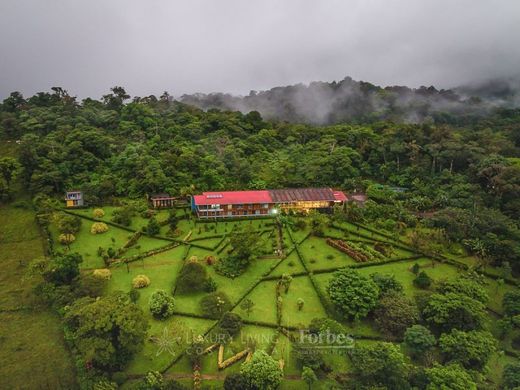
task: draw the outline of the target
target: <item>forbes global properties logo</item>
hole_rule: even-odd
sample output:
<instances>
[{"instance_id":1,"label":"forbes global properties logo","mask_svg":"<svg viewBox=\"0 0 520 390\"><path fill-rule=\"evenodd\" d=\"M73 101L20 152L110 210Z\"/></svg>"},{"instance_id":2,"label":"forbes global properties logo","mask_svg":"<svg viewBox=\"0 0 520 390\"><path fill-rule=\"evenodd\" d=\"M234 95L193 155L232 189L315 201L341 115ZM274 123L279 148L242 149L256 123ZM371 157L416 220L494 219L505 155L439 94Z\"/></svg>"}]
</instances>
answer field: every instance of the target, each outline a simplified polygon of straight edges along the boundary
<instances>
[{"instance_id":1,"label":"forbes global properties logo","mask_svg":"<svg viewBox=\"0 0 520 390\"><path fill-rule=\"evenodd\" d=\"M318 349L324 352L337 353L341 353L341 351L352 349L354 346L355 341L353 337L347 334L330 332L328 329L322 332L317 333L313 333L305 329L301 329L299 332L299 342L305 345L309 349Z\"/></svg>"}]
</instances>

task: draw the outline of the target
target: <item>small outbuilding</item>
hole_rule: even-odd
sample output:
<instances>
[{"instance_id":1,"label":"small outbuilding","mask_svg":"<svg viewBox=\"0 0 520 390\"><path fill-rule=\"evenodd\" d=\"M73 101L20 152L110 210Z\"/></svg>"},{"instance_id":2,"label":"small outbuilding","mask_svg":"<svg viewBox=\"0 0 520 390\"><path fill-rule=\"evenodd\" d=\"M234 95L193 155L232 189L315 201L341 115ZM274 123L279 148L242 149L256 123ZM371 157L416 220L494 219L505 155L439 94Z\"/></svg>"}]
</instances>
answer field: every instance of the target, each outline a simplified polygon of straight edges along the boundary
<instances>
[{"instance_id":1,"label":"small outbuilding","mask_svg":"<svg viewBox=\"0 0 520 390\"><path fill-rule=\"evenodd\" d=\"M73 190L71 191L67 191L65 195L65 199L66 205L67 208L80 207L84 206L84 203L83 192L78 190Z\"/></svg>"},{"instance_id":2,"label":"small outbuilding","mask_svg":"<svg viewBox=\"0 0 520 390\"><path fill-rule=\"evenodd\" d=\"M159 194L155 194L153 195L149 198L151 203L154 208L171 208L175 206L175 203L177 199L176 197L173 197L166 193L161 193Z\"/></svg>"}]
</instances>

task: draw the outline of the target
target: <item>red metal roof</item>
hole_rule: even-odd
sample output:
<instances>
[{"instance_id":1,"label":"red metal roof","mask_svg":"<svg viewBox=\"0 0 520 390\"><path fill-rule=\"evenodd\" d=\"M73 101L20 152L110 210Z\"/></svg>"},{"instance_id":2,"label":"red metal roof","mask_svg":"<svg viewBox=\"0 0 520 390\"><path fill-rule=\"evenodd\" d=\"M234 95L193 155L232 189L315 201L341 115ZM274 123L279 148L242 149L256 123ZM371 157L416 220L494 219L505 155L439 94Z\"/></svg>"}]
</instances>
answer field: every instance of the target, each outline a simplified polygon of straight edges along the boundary
<instances>
[{"instance_id":1,"label":"red metal roof","mask_svg":"<svg viewBox=\"0 0 520 390\"><path fill-rule=\"evenodd\" d=\"M334 190L333 193L335 200L341 202L346 202L348 199L346 195L341 191L338 191Z\"/></svg>"},{"instance_id":2,"label":"red metal roof","mask_svg":"<svg viewBox=\"0 0 520 390\"><path fill-rule=\"evenodd\" d=\"M194 195L194 201L196 205L230 204L238 204L261 203L273 203L269 192L265 190L259 190L255 191L233 191L211 192L203 192L203 195Z\"/></svg>"},{"instance_id":3,"label":"red metal roof","mask_svg":"<svg viewBox=\"0 0 520 390\"><path fill-rule=\"evenodd\" d=\"M299 201L338 201L343 202L348 199L342 191L336 191L329 188L305 188L303 189L287 189L269 190L241 191L203 192L203 194L194 196L194 204L199 205L229 204L276 203L287 203Z\"/></svg>"}]
</instances>

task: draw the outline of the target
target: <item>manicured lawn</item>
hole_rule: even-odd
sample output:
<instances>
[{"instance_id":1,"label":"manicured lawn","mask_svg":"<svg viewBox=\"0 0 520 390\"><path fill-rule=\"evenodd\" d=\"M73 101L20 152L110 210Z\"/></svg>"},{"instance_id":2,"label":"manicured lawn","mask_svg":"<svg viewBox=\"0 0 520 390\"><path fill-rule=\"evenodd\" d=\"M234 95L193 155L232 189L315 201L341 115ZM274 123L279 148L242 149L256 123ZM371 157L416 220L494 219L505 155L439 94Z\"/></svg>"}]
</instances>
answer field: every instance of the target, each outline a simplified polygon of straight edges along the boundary
<instances>
[{"instance_id":1,"label":"manicured lawn","mask_svg":"<svg viewBox=\"0 0 520 390\"><path fill-rule=\"evenodd\" d=\"M283 359L285 365L284 368L284 375L300 375L301 369L295 357L292 353L292 342L284 335L280 333L277 343L273 352L272 357L277 360Z\"/></svg>"},{"instance_id":2,"label":"manicured lawn","mask_svg":"<svg viewBox=\"0 0 520 390\"><path fill-rule=\"evenodd\" d=\"M129 292L132 287L131 283L133 278L138 275L143 274L150 278L151 284L145 288L139 289L140 295L138 302L144 311L148 311L148 301L149 297L155 290L160 289L170 292L182 265L183 256L185 248L181 246L165 252L145 258L143 262L140 260L129 264L129 273L125 264L112 269L112 277L107 287L108 292L117 291Z\"/></svg>"},{"instance_id":3,"label":"manicured lawn","mask_svg":"<svg viewBox=\"0 0 520 390\"><path fill-rule=\"evenodd\" d=\"M306 261L308 268L311 270L325 269L335 267L341 267L353 264L355 264L354 260L344 253L328 245L324 239L316 237L308 237L300 246L300 251Z\"/></svg>"},{"instance_id":4,"label":"manicured lawn","mask_svg":"<svg viewBox=\"0 0 520 390\"><path fill-rule=\"evenodd\" d=\"M306 227L302 229L297 229L296 227L290 228L290 232L295 242L299 243L306 238L311 231L311 229L309 225L308 227L308 222ZM296 217L294 220L297 221Z\"/></svg>"},{"instance_id":5,"label":"manicured lawn","mask_svg":"<svg viewBox=\"0 0 520 390\"><path fill-rule=\"evenodd\" d=\"M134 230L140 230L148 224L149 219L141 217L138 213L131 218L131 223L128 227ZM105 214L100 220L111 222L115 210L119 209L121 207L111 206L105 206L101 208ZM81 215L93 218L93 211L97 208L92 208L78 209L70 210L78 215ZM160 222L166 220L169 214L169 210L156 210L156 219Z\"/></svg>"},{"instance_id":6,"label":"manicured lawn","mask_svg":"<svg viewBox=\"0 0 520 390\"><path fill-rule=\"evenodd\" d=\"M251 293L247 295L247 298L251 299L255 304L249 317L239 306L233 310L246 320L259 321L276 324L276 294L275 289L276 285L276 281L266 281L260 283Z\"/></svg>"},{"instance_id":7,"label":"manicured lawn","mask_svg":"<svg viewBox=\"0 0 520 390\"><path fill-rule=\"evenodd\" d=\"M172 244L172 242L167 240L163 240L149 237L143 235L138 239L137 243L128 249L121 257L126 258L136 255L143 254L148 251L166 246Z\"/></svg>"},{"instance_id":8,"label":"manicured lawn","mask_svg":"<svg viewBox=\"0 0 520 390\"><path fill-rule=\"evenodd\" d=\"M283 274L291 274L305 271L297 254L294 250L288 257L283 260L283 262L276 267L270 275L276 276L280 276Z\"/></svg>"},{"instance_id":9,"label":"manicured lawn","mask_svg":"<svg viewBox=\"0 0 520 390\"><path fill-rule=\"evenodd\" d=\"M277 259L257 259L252 261L246 272L234 279L229 278L216 273L214 266L207 265L204 260L205 256L212 255L218 259L220 257L213 252L198 248L192 247L187 257L198 256L199 260L205 267L209 276L216 282L219 291L225 292L233 304L240 299L250 286L266 272L270 269L271 265L275 263ZM199 300L207 293L201 292L200 293L176 295L179 310L191 313L201 314L199 307Z\"/></svg>"},{"instance_id":10,"label":"manicured lawn","mask_svg":"<svg viewBox=\"0 0 520 390\"><path fill-rule=\"evenodd\" d=\"M83 262L80 268L102 268L105 266L102 258L97 255L97 251L99 247L106 249L110 247L116 250L124 245L129 239L133 233L125 230L110 226L108 231L102 234L93 234L89 231L93 223L91 220L82 219L80 230L76 235L76 240L70 246L70 251L80 253L83 257ZM57 249L61 246L58 241L59 234L55 225L51 223L50 230L52 235ZM62 246L64 250L67 248Z\"/></svg>"},{"instance_id":11,"label":"manicured lawn","mask_svg":"<svg viewBox=\"0 0 520 390\"><path fill-rule=\"evenodd\" d=\"M307 328L312 319L326 317L326 313L321 303L317 294L314 289L310 280L308 277L299 277L293 279L290 285L288 294L282 294L283 301L282 322L283 325L293 326L297 326L301 328ZM298 298L301 298L305 301L302 310L298 310L297 302Z\"/></svg>"},{"instance_id":12,"label":"manicured lawn","mask_svg":"<svg viewBox=\"0 0 520 390\"><path fill-rule=\"evenodd\" d=\"M348 222L340 222L342 223L337 223L337 225L344 229L348 230L348 232L353 233L361 234L369 237L373 239L375 239L383 241L389 241L389 239L381 234L372 232L368 230L361 226L357 226L352 224Z\"/></svg>"}]
</instances>

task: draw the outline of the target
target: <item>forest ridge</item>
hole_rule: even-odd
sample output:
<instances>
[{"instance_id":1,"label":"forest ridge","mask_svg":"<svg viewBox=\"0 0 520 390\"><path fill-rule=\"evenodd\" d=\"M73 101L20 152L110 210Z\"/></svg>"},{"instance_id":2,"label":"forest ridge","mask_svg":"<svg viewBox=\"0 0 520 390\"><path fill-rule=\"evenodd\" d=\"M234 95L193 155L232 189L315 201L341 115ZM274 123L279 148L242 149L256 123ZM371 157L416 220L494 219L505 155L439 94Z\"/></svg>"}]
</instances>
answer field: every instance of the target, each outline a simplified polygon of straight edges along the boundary
<instances>
[{"instance_id":1,"label":"forest ridge","mask_svg":"<svg viewBox=\"0 0 520 390\"><path fill-rule=\"evenodd\" d=\"M216 108L230 110L238 110L246 113L253 110L260 112L263 117L269 119L319 124L331 124L347 122L363 123L384 120L412 123L434 122L439 123L458 123L487 115L496 107L514 108L520 106L520 79L515 77L495 79L449 89L438 89L433 86L414 88L403 86L393 86L381 87L365 81L356 81L349 77L337 82L313 82L308 85L300 84L274 88L264 91L252 91L246 96L237 96L221 93L183 95L180 100L204 109Z\"/></svg>"}]
</instances>

